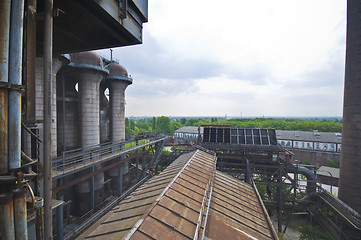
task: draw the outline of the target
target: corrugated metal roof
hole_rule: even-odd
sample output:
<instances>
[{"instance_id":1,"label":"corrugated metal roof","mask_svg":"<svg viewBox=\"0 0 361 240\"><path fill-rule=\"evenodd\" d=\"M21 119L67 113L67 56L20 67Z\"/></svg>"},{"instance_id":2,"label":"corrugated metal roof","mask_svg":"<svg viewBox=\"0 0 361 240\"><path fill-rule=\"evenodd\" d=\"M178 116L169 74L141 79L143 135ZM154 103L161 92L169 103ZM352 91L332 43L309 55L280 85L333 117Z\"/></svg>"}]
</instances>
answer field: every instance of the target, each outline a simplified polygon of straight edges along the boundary
<instances>
[{"instance_id":1,"label":"corrugated metal roof","mask_svg":"<svg viewBox=\"0 0 361 240\"><path fill-rule=\"evenodd\" d=\"M202 238L203 235L210 239L277 239L272 227L268 220L268 215L264 210L254 188L248 184L215 170L216 164L216 156L211 154L198 150L197 151L179 158L159 175L150 180L115 207L102 224L85 238L90 239L193 239Z\"/></svg>"},{"instance_id":2,"label":"corrugated metal roof","mask_svg":"<svg viewBox=\"0 0 361 240\"><path fill-rule=\"evenodd\" d=\"M323 166L321 166L317 171L317 175L321 175L329 177L333 176L331 177L335 178L339 178L339 175L340 169L331 167Z\"/></svg>"},{"instance_id":3,"label":"corrugated metal roof","mask_svg":"<svg viewBox=\"0 0 361 240\"><path fill-rule=\"evenodd\" d=\"M194 126L184 126L180 128L175 131L175 133L185 133L194 134L198 134L198 127ZM200 127L200 133L203 134L204 127Z\"/></svg>"},{"instance_id":4,"label":"corrugated metal roof","mask_svg":"<svg viewBox=\"0 0 361 240\"><path fill-rule=\"evenodd\" d=\"M280 140L285 140L306 141L315 142L336 143L341 143L341 133L329 132L320 132L316 131L312 132L302 131L296 131L280 130L276 130L277 139Z\"/></svg>"}]
</instances>

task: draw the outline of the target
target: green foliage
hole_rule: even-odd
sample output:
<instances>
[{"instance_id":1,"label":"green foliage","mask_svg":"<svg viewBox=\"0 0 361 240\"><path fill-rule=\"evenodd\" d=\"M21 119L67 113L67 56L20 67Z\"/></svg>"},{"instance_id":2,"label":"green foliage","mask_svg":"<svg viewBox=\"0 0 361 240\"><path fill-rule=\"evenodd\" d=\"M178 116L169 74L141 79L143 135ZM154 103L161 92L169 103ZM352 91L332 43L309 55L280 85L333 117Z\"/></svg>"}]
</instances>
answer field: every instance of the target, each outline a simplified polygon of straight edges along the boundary
<instances>
[{"instance_id":1,"label":"green foliage","mask_svg":"<svg viewBox=\"0 0 361 240\"><path fill-rule=\"evenodd\" d=\"M311 165L311 161L309 160L304 160L303 163L305 165Z\"/></svg>"},{"instance_id":2,"label":"green foliage","mask_svg":"<svg viewBox=\"0 0 361 240\"><path fill-rule=\"evenodd\" d=\"M333 160L329 158L327 160L327 166L330 167L336 168L340 168L340 159L337 159Z\"/></svg>"},{"instance_id":3,"label":"green foliage","mask_svg":"<svg viewBox=\"0 0 361 240\"><path fill-rule=\"evenodd\" d=\"M310 240L327 239L331 239L327 233L322 230L319 226L313 226L305 220L302 220L300 224L299 230L301 233L300 237L298 238L301 240Z\"/></svg>"},{"instance_id":4,"label":"green foliage","mask_svg":"<svg viewBox=\"0 0 361 240\"><path fill-rule=\"evenodd\" d=\"M267 198L267 186L265 185L260 184L256 184L256 186L261 198L263 199L261 200L266 200Z\"/></svg>"},{"instance_id":5,"label":"green foliage","mask_svg":"<svg viewBox=\"0 0 361 240\"><path fill-rule=\"evenodd\" d=\"M173 135L175 130L176 130L183 126L198 126L202 124L227 124L234 128L271 128L281 130L313 131L317 130L321 132L341 132L342 128L342 121L338 120L331 121L323 119L319 120L315 119L283 119L261 118L226 119L217 119L216 117L208 118L191 118L189 119L183 118L171 121L171 119L165 116L137 119L136 120L125 118L126 135L128 137L143 132L158 132ZM332 166L337 166L337 162Z\"/></svg>"},{"instance_id":6,"label":"green foliage","mask_svg":"<svg viewBox=\"0 0 361 240\"><path fill-rule=\"evenodd\" d=\"M156 131L162 133L166 133L171 134L171 122L170 118L163 116L159 117L158 117L156 121Z\"/></svg>"}]
</instances>

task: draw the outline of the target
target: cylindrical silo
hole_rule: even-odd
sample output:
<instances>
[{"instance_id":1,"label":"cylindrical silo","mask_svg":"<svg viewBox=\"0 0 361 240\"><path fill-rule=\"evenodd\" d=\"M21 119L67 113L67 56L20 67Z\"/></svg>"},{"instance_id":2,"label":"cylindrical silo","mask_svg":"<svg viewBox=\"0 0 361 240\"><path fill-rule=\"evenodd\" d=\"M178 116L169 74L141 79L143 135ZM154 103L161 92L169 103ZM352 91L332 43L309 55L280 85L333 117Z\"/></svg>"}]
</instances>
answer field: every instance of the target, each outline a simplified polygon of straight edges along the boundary
<instances>
[{"instance_id":1,"label":"cylindrical silo","mask_svg":"<svg viewBox=\"0 0 361 240\"><path fill-rule=\"evenodd\" d=\"M116 142L125 139L125 90L128 85L132 84L132 79L128 75L127 70L122 66L115 62L112 62L107 68L109 71L109 75L107 79L110 83L109 93L110 103L111 118L110 122L110 126L111 138L113 142Z\"/></svg>"},{"instance_id":2,"label":"cylindrical silo","mask_svg":"<svg viewBox=\"0 0 361 240\"><path fill-rule=\"evenodd\" d=\"M361 45L358 43L361 38L361 6L358 0L347 0L347 39L345 79L344 92L344 98L343 119L341 161L339 187L339 198L359 213L361 213L361 129L361 83L360 79L361 73L361 69L360 65L361 59Z\"/></svg>"},{"instance_id":3,"label":"cylindrical silo","mask_svg":"<svg viewBox=\"0 0 361 240\"><path fill-rule=\"evenodd\" d=\"M110 141L110 127L109 108L109 101L107 97L106 96L106 92L108 88L107 84L108 85L106 80L103 80L100 85L100 143L105 143Z\"/></svg>"},{"instance_id":4,"label":"cylindrical silo","mask_svg":"<svg viewBox=\"0 0 361 240\"><path fill-rule=\"evenodd\" d=\"M100 106L99 97L99 86L101 81L108 72L107 70L103 68L103 63L99 55L93 52L83 52L79 53L71 54L71 62L69 65L73 68L73 72L76 76L78 80L78 85L80 122L81 148L90 148L100 144L100 119L99 104ZM79 199L83 199L89 197L90 185L88 181L78 184L78 191ZM98 196L98 193L101 189L104 183L104 173L101 173L94 177L94 196ZM80 201L80 209L87 208L82 206L83 201ZM94 170L101 168L99 164ZM96 199L92 200L96 202Z\"/></svg>"}]
</instances>

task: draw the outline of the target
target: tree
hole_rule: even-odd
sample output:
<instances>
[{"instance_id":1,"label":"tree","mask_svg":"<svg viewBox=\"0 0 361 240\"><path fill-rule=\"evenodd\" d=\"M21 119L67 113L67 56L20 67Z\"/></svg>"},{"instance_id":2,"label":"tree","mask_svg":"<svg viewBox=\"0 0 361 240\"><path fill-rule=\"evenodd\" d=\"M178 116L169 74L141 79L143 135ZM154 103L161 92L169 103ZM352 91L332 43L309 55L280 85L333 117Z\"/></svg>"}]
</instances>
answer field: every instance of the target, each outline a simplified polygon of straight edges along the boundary
<instances>
[{"instance_id":1,"label":"tree","mask_svg":"<svg viewBox=\"0 0 361 240\"><path fill-rule=\"evenodd\" d=\"M156 128L157 132L166 133L171 134L171 122L170 118L163 116L159 117L158 116L156 123Z\"/></svg>"},{"instance_id":2,"label":"tree","mask_svg":"<svg viewBox=\"0 0 361 240\"><path fill-rule=\"evenodd\" d=\"M185 125L187 121L186 118L182 118L180 121L181 124L184 125Z\"/></svg>"},{"instance_id":3,"label":"tree","mask_svg":"<svg viewBox=\"0 0 361 240\"><path fill-rule=\"evenodd\" d=\"M156 129L156 119L154 116L152 119L152 128L154 132Z\"/></svg>"}]
</instances>

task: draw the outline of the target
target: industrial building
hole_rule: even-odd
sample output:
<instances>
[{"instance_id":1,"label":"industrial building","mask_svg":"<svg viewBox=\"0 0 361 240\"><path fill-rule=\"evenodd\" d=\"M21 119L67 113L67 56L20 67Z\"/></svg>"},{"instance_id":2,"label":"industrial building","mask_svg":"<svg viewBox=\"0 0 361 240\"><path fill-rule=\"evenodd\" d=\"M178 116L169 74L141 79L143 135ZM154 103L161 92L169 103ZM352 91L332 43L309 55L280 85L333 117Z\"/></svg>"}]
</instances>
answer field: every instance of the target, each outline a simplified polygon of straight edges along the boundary
<instances>
[{"instance_id":1,"label":"industrial building","mask_svg":"<svg viewBox=\"0 0 361 240\"><path fill-rule=\"evenodd\" d=\"M157 165L168 136L144 135L125 140L124 118L125 114L125 90L133 81L125 67L115 60L100 56L92 50L141 44L143 24L148 21L148 0L7 0L0 3L0 239L73 239L79 236L92 239L126 238L153 239L186 238L199 238L278 239L264 206L278 213L278 235L282 236L282 213L294 211L288 209L289 203L298 208L305 210L333 235L345 239L361 239L361 182L360 160L361 128L359 124L361 101L359 92L360 54L360 4L355 0L348 0L348 20L344 110L339 188L339 200L317 186L315 173L290 161L291 152L278 144L277 133L272 129L232 129L227 126L204 126L203 131L197 130L199 146L194 146L191 152L178 158L160 174L151 178L157 171ZM299 173L308 178L303 198L298 202L297 195ZM254 183L267 185L266 200L262 201ZM333 210L336 221L331 221L322 209ZM282 190L286 186L292 194L286 194ZM188 132L185 138L191 139L195 136ZM290 173L297 177L290 178Z\"/></svg>"},{"instance_id":2,"label":"industrial building","mask_svg":"<svg viewBox=\"0 0 361 240\"><path fill-rule=\"evenodd\" d=\"M341 148L341 141L342 137L341 133L312 131L314 132L302 131L276 130L277 140L280 145L293 153L293 160L300 163L307 162L317 167L324 166L328 164L339 164ZM200 135L198 131L198 127L192 126L185 126L176 130L174 134L174 140L178 143L196 143L199 137L203 138L204 127L200 126Z\"/></svg>"}]
</instances>

